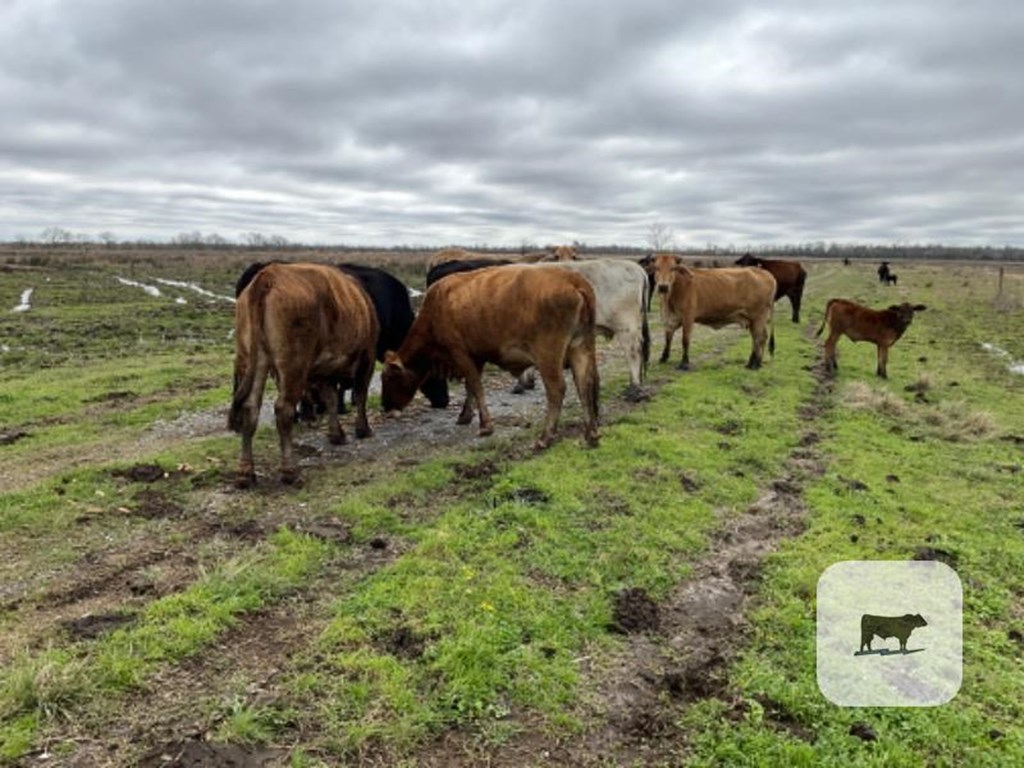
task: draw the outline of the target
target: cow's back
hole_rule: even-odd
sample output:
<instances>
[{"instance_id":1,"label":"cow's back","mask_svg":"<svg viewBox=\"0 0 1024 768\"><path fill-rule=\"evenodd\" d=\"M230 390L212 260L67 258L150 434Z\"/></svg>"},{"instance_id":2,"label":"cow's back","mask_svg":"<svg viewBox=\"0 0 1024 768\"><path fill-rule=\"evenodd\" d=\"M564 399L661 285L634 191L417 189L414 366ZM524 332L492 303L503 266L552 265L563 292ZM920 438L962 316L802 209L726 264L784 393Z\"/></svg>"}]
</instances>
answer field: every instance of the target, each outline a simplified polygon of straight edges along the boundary
<instances>
[{"instance_id":1,"label":"cow's back","mask_svg":"<svg viewBox=\"0 0 1024 768\"><path fill-rule=\"evenodd\" d=\"M769 272L758 267L732 267L715 269L692 269L689 279L677 279L672 287L681 286L681 302L693 312L695 320L708 323L732 321L738 311L751 315L771 310L776 288L775 280Z\"/></svg>"},{"instance_id":2,"label":"cow's back","mask_svg":"<svg viewBox=\"0 0 1024 768\"><path fill-rule=\"evenodd\" d=\"M375 351L379 328L376 312L369 296L357 279L330 265L300 263L296 264L270 264L263 268L239 298L238 314L259 312L262 328L262 343L270 354L275 368L293 364L306 367L313 373L347 364L352 356L368 348L372 356Z\"/></svg>"},{"instance_id":3,"label":"cow's back","mask_svg":"<svg viewBox=\"0 0 1024 768\"><path fill-rule=\"evenodd\" d=\"M543 265L509 265L501 268L454 274L435 284L428 291L420 311L420 320L429 324L432 340L444 347L469 350L485 358L500 357L509 344L528 344L547 335L578 335L584 332L589 321L592 330L595 302L593 289L587 279L581 275L559 267Z\"/></svg>"},{"instance_id":4,"label":"cow's back","mask_svg":"<svg viewBox=\"0 0 1024 768\"><path fill-rule=\"evenodd\" d=\"M625 319L634 316L641 317L646 305L648 278L646 271L635 262L619 259L597 259L588 261L570 261L558 263L557 267L577 273L585 277L594 289L596 300L596 324L611 332L620 327Z\"/></svg>"}]
</instances>

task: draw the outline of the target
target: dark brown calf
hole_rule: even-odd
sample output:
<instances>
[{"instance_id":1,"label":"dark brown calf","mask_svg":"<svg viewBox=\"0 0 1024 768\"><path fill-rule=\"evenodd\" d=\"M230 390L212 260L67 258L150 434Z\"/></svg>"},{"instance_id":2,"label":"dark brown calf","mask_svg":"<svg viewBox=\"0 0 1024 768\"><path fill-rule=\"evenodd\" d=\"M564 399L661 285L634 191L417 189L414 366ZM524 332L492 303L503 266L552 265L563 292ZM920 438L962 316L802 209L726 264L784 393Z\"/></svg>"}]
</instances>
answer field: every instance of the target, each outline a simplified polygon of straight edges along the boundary
<instances>
[{"instance_id":1,"label":"dark brown calf","mask_svg":"<svg viewBox=\"0 0 1024 768\"><path fill-rule=\"evenodd\" d=\"M886 369L889 349L903 334L912 322L915 313L927 309L924 305L913 305L906 303L891 306L884 310L875 310L844 299L831 299L827 304L824 320L816 335L820 336L826 324L830 326L830 334L824 344L825 361L826 369L831 372L837 370L836 345L840 336L845 335L854 342L863 341L874 343L877 347L878 361L876 373L883 378L887 377Z\"/></svg>"}]
</instances>

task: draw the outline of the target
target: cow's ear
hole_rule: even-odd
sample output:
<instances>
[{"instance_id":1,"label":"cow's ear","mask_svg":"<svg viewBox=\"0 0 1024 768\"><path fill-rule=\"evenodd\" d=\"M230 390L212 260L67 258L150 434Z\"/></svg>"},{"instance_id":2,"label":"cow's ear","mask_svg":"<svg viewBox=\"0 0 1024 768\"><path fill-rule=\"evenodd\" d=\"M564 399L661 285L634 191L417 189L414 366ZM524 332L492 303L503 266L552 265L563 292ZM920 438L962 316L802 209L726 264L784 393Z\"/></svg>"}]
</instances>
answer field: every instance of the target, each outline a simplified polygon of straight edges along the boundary
<instances>
[{"instance_id":1,"label":"cow's ear","mask_svg":"<svg viewBox=\"0 0 1024 768\"><path fill-rule=\"evenodd\" d=\"M924 311L928 308L924 305L918 304L913 306L913 308L915 312L919 312Z\"/></svg>"}]
</instances>

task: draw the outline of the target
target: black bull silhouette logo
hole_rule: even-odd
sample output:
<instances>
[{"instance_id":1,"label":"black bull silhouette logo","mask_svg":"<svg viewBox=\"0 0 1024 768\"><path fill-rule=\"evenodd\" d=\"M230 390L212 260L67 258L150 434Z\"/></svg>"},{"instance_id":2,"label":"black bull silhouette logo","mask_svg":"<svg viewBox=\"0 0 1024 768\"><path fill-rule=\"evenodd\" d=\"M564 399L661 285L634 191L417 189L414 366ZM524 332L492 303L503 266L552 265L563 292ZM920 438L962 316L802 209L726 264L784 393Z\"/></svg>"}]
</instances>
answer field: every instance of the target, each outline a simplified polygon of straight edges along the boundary
<instances>
[{"instance_id":1,"label":"black bull silhouette logo","mask_svg":"<svg viewBox=\"0 0 1024 768\"><path fill-rule=\"evenodd\" d=\"M861 620L861 644L859 653L863 653L866 647L868 652L872 651L871 644L875 635L883 639L894 637L898 639L901 652L906 652L907 640L915 628L927 626L925 619L919 614L914 615L908 614L897 617L888 617L863 614Z\"/></svg>"}]
</instances>

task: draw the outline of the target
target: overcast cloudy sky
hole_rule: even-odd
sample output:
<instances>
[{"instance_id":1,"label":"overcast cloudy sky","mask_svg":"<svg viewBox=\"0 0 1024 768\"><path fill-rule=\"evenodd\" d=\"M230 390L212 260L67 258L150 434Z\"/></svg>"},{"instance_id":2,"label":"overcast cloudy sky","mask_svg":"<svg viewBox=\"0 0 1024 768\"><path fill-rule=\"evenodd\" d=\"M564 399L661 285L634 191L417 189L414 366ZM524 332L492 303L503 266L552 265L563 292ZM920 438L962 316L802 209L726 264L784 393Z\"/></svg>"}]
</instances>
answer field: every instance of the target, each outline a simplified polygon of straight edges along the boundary
<instances>
[{"instance_id":1,"label":"overcast cloudy sky","mask_svg":"<svg viewBox=\"0 0 1024 768\"><path fill-rule=\"evenodd\" d=\"M251 231L301 242L363 244L645 243L653 223L671 226L678 246L772 244L811 241L1024 245L1024 4L1018 0L785 2L608 0L408 0L288 0L0 0L0 239L34 238L53 225L79 233L162 240L196 230L234 240Z\"/></svg>"}]
</instances>

